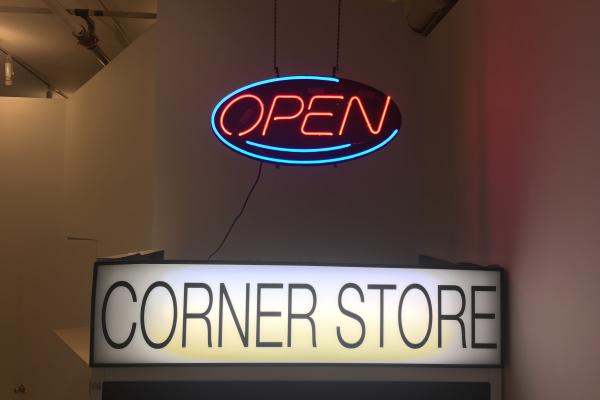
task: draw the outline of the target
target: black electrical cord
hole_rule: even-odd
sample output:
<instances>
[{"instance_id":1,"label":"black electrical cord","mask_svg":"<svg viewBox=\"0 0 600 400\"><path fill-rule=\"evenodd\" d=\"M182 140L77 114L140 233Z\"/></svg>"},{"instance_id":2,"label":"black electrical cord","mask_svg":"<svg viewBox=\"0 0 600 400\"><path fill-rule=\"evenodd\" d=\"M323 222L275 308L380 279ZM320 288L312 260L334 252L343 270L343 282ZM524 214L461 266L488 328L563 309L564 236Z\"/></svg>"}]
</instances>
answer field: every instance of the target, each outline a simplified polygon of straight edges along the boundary
<instances>
[{"instance_id":1,"label":"black electrical cord","mask_svg":"<svg viewBox=\"0 0 600 400\"><path fill-rule=\"evenodd\" d=\"M225 235L220 243L214 251L208 256L207 260L210 261L214 255L218 253L225 243L237 222L243 214L251 196L257 185L261 177L263 164L264 163L260 162L256 178L247 195L241 209L230 225Z\"/></svg>"}]
</instances>

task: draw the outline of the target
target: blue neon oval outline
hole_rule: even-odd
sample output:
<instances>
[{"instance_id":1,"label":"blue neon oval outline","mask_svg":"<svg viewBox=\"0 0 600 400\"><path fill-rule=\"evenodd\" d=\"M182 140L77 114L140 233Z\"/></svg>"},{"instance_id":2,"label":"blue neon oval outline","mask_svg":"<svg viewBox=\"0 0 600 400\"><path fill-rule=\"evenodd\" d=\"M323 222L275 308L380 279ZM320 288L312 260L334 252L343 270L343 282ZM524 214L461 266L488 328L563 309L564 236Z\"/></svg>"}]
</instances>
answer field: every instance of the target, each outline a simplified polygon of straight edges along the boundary
<instances>
[{"instance_id":1,"label":"blue neon oval outline","mask_svg":"<svg viewBox=\"0 0 600 400\"><path fill-rule=\"evenodd\" d=\"M325 152L338 150L349 147L352 145L349 143L336 146L319 148L289 148L274 146L266 145L255 142L246 139L246 143L253 146L265 149L270 150L285 152L309 153L318 152Z\"/></svg>"},{"instance_id":2,"label":"blue neon oval outline","mask_svg":"<svg viewBox=\"0 0 600 400\"><path fill-rule=\"evenodd\" d=\"M334 82L339 83L339 78L330 77L303 75L290 76L268 79L256 82L242 87L232 92L219 101L213 110L211 117L211 124L213 131L219 140L235 151L250 157L264 161L282 164L313 165L343 162L349 160L360 157L373 152L384 146L392 140L397 135L399 128L395 129L384 141L370 148L360 152L344 156L326 159L312 160L294 160L275 158L253 153L238 147L226 140L217 129L215 123L216 114L219 109L228 99L241 92L251 88L275 82L294 80L313 80Z\"/></svg>"}]
</instances>

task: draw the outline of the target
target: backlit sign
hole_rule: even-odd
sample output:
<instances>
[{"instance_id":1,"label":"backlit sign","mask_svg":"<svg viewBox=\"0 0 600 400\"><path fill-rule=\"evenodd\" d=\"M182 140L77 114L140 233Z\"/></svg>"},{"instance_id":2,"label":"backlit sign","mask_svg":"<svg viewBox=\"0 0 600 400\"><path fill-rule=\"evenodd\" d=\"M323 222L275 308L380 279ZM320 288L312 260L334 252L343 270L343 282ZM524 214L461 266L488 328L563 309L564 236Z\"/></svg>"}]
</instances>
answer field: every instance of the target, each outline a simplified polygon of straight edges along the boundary
<instances>
[{"instance_id":1,"label":"backlit sign","mask_svg":"<svg viewBox=\"0 0 600 400\"><path fill-rule=\"evenodd\" d=\"M213 132L220 141L234 151L259 160L279 164L315 165L342 162L369 154L383 147L396 137L401 125L401 112L390 96L362 83L333 77L313 76L288 76L260 81L237 89L220 100L212 112L211 121Z\"/></svg>"},{"instance_id":2,"label":"backlit sign","mask_svg":"<svg viewBox=\"0 0 600 400\"><path fill-rule=\"evenodd\" d=\"M91 366L148 365L262 364L357 364L455 366L497 366L501 364L501 270L496 268L462 269L441 269L404 267L190 263L99 263L95 265L92 306Z\"/></svg>"}]
</instances>

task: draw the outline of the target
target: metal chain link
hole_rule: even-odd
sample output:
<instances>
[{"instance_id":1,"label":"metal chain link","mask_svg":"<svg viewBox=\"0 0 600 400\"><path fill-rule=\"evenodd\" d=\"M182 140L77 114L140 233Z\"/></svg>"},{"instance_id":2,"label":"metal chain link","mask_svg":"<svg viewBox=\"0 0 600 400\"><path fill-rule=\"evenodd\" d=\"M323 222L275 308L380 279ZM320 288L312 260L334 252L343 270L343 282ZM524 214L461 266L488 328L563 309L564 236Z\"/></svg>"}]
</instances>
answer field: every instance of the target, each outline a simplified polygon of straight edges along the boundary
<instances>
[{"instance_id":1,"label":"metal chain link","mask_svg":"<svg viewBox=\"0 0 600 400\"><path fill-rule=\"evenodd\" d=\"M274 0L274 33L273 62L273 66L275 74L278 78L280 76L279 71L279 69L277 63L277 32L278 34L277 25L277 20L278 12L277 7L278 3L277 0Z\"/></svg>"},{"instance_id":2,"label":"metal chain link","mask_svg":"<svg viewBox=\"0 0 600 400\"><path fill-rule=\"evenodd\" d=\"M334 67L333 68L333 77L335 77L337 72L339 69L340 46L340 42L341 20L341 6L342 0L338 0L337 19L337 30L336 51L336 63Z\"/></svg>"}]
</instances>

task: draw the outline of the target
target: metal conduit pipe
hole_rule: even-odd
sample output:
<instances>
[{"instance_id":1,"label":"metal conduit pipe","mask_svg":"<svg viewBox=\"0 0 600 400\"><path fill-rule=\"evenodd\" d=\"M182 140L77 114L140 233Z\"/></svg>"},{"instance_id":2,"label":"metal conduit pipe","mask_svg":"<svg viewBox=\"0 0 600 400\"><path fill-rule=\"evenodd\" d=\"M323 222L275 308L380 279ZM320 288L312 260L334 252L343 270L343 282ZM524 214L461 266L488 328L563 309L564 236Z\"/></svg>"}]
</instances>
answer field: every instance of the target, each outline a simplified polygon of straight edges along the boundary
<instances>
[{"instance_id":1,"label":"metal conduit pipe","mask_svg":"<svg viewBox=\"0 0 600 400\"><path fill-rule=\"evenodd\" d=\"M426 36L430 34L445 16L454 6L459 0L386 0L392 3L398 3L402 5L404 10L404 15L406 22L410 28L415 32Z\"/></svg>"},{"instance_id":2,"label":"metal conduit pipe","mask_svg":"<svg viewBox=\"0 0 600 400\"><path fill-rule=\"evenodd\" d=\"M145 19L157 19L157 13L141 12L137 12L105 10L85 9L89 12L90 16L97 17L111 17L122 18ZM9 6L0 5L0 13L13 13L36 14L40 14L49 15L54 14L52 10L47 8L37 7ZM70 14L75 15L79 9L65 9Z\"/></svg>"},{"instance_id":3,"label":"metal conduit pipe","mask_svg":"<svg viewBox=\"0 0 600 400\"><path fill-rule=\"evenodd\" d=\"M100 63L105 67L110 61L110 59L98 44L99 39L95 33L95 24L90 15L89 10L83 10L79 9L75 10L75 15L73 15L58 2L58 0L44 0L49 9L66 25L77 39L79 44L93 52ZM79 18L82 18L85 22L85 26L81 24Z\"/></svg>"},{"instance_id":4,"label":"metal conduit pipe","mask_svg":"<svg viewBox=\"0 0 600 400\"><path fill-rule=\"evenodd\" d=\"M61 96L66 99L69 97L62 91L54 86L39 72L22 59L10 53L4 48L0 47L0 54L2 53L6 55L6 56L11 55L12 61L19 65L28 72L45 85L50 93L55 93Z\"/></svg>"}]
</instances>

